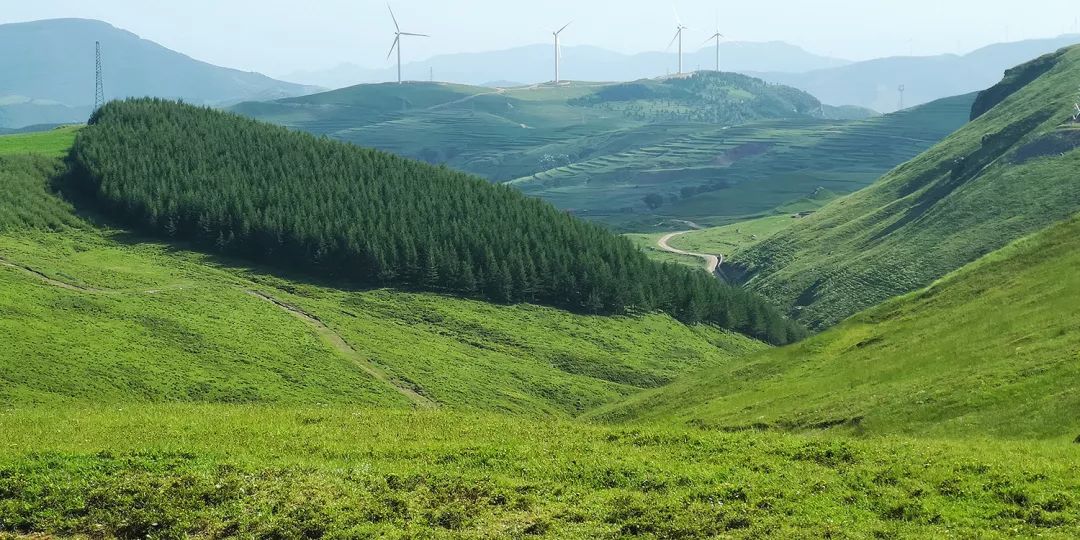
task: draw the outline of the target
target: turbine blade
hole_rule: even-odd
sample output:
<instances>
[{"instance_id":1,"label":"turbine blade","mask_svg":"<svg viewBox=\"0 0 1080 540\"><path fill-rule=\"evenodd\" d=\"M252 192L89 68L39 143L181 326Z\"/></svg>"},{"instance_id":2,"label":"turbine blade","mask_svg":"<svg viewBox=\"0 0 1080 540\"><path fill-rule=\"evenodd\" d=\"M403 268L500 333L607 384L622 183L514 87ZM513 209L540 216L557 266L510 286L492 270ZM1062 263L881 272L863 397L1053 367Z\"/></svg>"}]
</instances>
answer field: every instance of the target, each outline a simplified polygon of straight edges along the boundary
<instances>
[{"instance_id":1,"label":"turbine blade","mask_svg":"<svg viewBox=\"0 0 1080 540\"><path fill-rule=\"evenodd\" d=\"M680 28L676 33L674 37L671 41L667 47L667 50L670 50L672 46L677 41L683 31Z\"/></svg>"},{"instance_id":2,"label":"turbine blade","mask_svg":"<svg viewBox=\"0 0 1080 540\"><path fill-rule=\"evenodd\" d=\"M406 36L427 37L431 37L430 35L415 33L411 33L403 32L399 34L402 35Z\"/></svg>"},{"instance_id":3,"label":"turbine blade","mask_svg":"<svg viewBox=\"0 0 1080 540\"><path fill-rule=\"evenodd\" d=\"M395 39L389 52L387 56L387 60L391 59L390 58L393 54L396 48L399 44L400 38L400 36L399 36L395 38Z\"/></svg>"},{"instance_id":4,"label":"turbine blade","mask_svg":"<svg viewBox=\"0 0 1080 540\"><path fill-rule=\"evenodd\" d=\"M398 32L400 32L400 27L392 9L392 8L388 2L387 6L389 10L394 23L395 27Z\"/></svg>"},{"instance_id":5,"label":"turbine blade","mask_svg":"<svg viewBox=\"0 0 1080 540\"><path fill-rule=\"evenodd\" d=\"M673 2L672 6L674 14L674 15L679 26L682 26L681 19L681 18L677 9L677 7Z\"/></svg>"},{"instance_id":6,"label":"turbine blade","mask_svg":"<svg viewBox=\"0 0 1080 540\"><path fill-rule=\"evenodd\" d=\"M560 34L568 27L573 23L571 22L573 21L569 22L557 31L555 33L556 35Z\"/></svg>"}]
</instances>

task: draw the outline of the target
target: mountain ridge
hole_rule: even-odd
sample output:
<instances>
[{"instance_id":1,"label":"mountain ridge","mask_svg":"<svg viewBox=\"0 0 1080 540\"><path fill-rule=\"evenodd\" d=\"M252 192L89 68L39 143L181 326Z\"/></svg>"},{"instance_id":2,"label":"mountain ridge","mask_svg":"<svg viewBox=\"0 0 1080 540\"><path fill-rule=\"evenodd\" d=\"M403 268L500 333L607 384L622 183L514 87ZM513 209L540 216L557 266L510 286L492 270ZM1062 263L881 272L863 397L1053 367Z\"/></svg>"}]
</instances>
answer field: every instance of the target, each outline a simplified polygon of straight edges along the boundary
<instances>
[{"instance_id":1,"label":"mountain ridge","mask_svg":"<svg viewBox=\"0 0 1080 540\"><path fill-rule=\"evenodd\" d=\"M0 59L0 98L23 95L23 109L33 106L35 101L55 108L52 113L42 110L36 118L32 108L18 112L18 125L10 120L2 127L19 127L32 124L84 121L94 100L94 41L102 43L105 94L107 99L148 96L181 99L197 104L220 105L255 99L272 99L311 93L315 88L276 80L261 74L216 66L190 57L103 21L88 19L68 18L4 24L0 25L0 48L6 52ZM0 122L16 113L5 114L6 106L0 105ZM69 111L55 110L57 106L67 107Z\"/></svg>"}]
</instances>

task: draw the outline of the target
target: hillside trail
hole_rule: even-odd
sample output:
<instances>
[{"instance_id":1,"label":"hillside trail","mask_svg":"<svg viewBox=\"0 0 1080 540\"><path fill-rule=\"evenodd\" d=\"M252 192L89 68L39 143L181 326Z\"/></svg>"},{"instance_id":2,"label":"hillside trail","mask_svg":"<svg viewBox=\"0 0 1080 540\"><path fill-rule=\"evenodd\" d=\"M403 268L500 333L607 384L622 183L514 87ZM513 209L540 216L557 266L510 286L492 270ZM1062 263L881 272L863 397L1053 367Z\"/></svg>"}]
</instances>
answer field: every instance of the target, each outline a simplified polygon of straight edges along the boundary
<instances>
[{"instance_id":1,"label":"hillside trail","mask_svg":"<svg viewBox=\"0 0 1080 540\"><path fill-rule=\"evenodd\" d=\"M496 95L504 94L506 90L501 88L497 88L492 91L469 95L459 99L434 105L426 109L427 111L435 110L446 107L467 102L483 96Z\"/></svg>"},{"instance_id":2,"label":"hillside trail","mask_svg":"<svg viewBox=\"0 0 1080 540\"><path fill-rule=\"evenodd\" d=\"M264 293L252 290L245 290L246 293L267 301L286 311L315 330L317 334L335 350L344 355L355 365L366 373L380 382L389 386L404 396L418 408L429 409L438 407L435 402L407 387L398 384L381 369L364 358L338 334L324 324L321 320L297 307L290 305ZM99 289L77 285L55 279L40 271L28 266L0 257L0 266L8 267L29 275L50 286L74 292L94 294L115 294L135 292L154 294L171 289L185 289L186 285L172 286L140 291Z\"/></svg>"},{"instance_id":3,"label":"hillside trail","mask_svg":"<svg viewBox=\"0 0 1080 540\"><path fill-rule=\"evenodd\" d=\"M389 386L412 402L415 407L425 409L432 409L438 406L435 402L411 389L396 382L383 370L362 356L337 333L315 316L297 307L279 300L267 294L253 290L246 290L248 294L271 303L311 327L322 339L347 358L363 371L380 382Z\"/></svg>"},{"instance_id":4,"label":"hillside trail","mask_svg":"<svg viewBox=\"0 0 1080 540\"><path fill-rule=\"evenodd\" d=\"M706 264L705 267L708 272L715 275L718 269L723 263L724 259L723 255L713 255L689 252L671 247L668 242L676 237L686 234L693 231L682 231L680 232L670 233L659 239L658 246L661 250L671 253L688 256L696 257L704 260Z\"/></svg>"},{"instance_id":5,"label":"hillside trail","mask_svg":"<svg viewBox=\"0 0 1080 540\"><path fill-rule=\"evenodd\" d=\"M157 294L171 290L181 290L191 287L187 284L179 284L149 289L105 289L70 283L56 279L30 266L18 263L0 256L0 266L8 267L25 273L51 286L74 292L109 295L128 293Z\"/></svg>"},{"instance_id":6,"label":"hillside trail","mask_svg":"<svg viewBox=\"0 0 1080 540\"><path fill-rule=\"evenodd\" d=\"M31 267L16 263L2 257L0 257L0 265L12 268L21 271L55 287L71 291L80 292L90 292L94 293L105 292L98 289L90 288L77 285L57 280Z\"/></svg>"}]
</instances>

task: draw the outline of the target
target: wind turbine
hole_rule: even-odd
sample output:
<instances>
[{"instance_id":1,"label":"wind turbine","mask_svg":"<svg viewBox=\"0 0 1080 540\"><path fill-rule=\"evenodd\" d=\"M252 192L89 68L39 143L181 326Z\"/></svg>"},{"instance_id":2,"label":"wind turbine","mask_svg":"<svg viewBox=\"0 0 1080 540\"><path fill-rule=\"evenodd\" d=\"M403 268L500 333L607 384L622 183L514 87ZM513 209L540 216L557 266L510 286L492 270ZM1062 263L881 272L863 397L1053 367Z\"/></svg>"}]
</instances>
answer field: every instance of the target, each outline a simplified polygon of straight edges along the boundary
<instances>
[{"instance_id":1,"label":"wind turbine","mask_svg":"<svg viewBox=\"0 0 1080 540\"><path fill-rule=\"evenodd\" d=\"M554 82L557 87L560 83L560 71L561 55L560 34L572 23L568 23L557 31L553 32L555 43L555 77Z\"/></svg>"},{"instance_id":2,"label":"wind turbine","mask_svg":"<svg viewBox=\"0 0 1080 540\"><path fill-rule=\"evenodd\" d=\"M398 84L402 84L402 65L401 42L401 36L430 37L429 35L414 33L402 32L390 5L388 3L388 7L395 26L395 39L386 59L388 59L393 55L396 48L397 54L397 80Z\"/></svg>"},{"instance_id":3,"label":"wind turbine","mask_svg":"<svg viewBox=\"0 0 1080 540\"><path fill-rule=\"evenodd\" d=\"M674 42L678 41L678 69L677 74L682 76L683 70L683 31L689 28L683 25L676 9L675 11L675 15L677 23L677 30L674 38L668 46L669 51Z\"/></svg>"},{"instance_id":4,"label":"wind turbine","mask_svg":"<svg viewBox=\"0 0 1080 540\"><path fill-rule=\"evenodd\" d=\"M716 49L716 71L720 73L720 42L725 36L718 31L714 35L710 36L704 43L706 44L710 41L715 40L716 44L715 51Z\"/></svg>"}]
</instances>

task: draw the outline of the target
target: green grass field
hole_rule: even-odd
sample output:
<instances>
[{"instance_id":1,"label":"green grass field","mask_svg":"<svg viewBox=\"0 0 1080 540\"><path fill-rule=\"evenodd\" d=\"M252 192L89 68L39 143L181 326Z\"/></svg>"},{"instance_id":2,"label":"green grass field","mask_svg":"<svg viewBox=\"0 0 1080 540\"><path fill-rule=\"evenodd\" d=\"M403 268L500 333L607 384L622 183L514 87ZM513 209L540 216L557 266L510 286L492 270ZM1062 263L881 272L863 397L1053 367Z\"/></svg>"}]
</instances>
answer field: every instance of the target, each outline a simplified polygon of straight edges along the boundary
<instances>
[{"instance_id":1,"label":"green grass field","mask_svg":"<svg viewBox=\"0 0 1080 540\"><path fill-rule=\"evenodd\" d=\"M820 538L1071 538L1080 533L1080 475L1073 447L1044 443L933 441L886 438L859 440L807 435L740 433L646 427L601 427L559 420L542 422L443 411L411 412L328 406L295 408L225 405L19 407L0 411L0 530L20 538L44 531L61 537L122 538L248 537L271 538Z\"/></svg>"},{"instance_id":2,"label":"green grass field","mask_svg":"<svg viewBox=\"0 0 1080 540\"><path fill-rule=\"evenodd\" d=\"M873 186L834 203L765 241L735 254L735 260L746 267L751 287L783 306L809 326L823 329L893 296L915 290L1011 242L1080 211L1080 185L1073 180L1080 165L1080 139L1070 122L1080 70L1080 48L1071 48L1050 62L1052 68L986 113L916 159L893 170Z\"/></svg>"},{"instance_id":3,"label":"green grass field","mask_svg":"<svg viewBox=\"0 0 1080 540\"><path fill-rule=\"evenodd\" d=\"M794 429L828 428L861 435L900 434L941 437L1044 439L1066 444L1080 439L1080 397L1075 388L1080 375L1080 277L1080 218L1075 218L985 257L922 291L884 303L800 344L754 355L706 372L694 374L662 389L644 393L596 416L613 420L645 420L727 428Z\"/></svg>"},{"instance_id":4,"label":"green grass field","mask_svg":"<svg viewBox=\"0 0 1080 540\"><path fill-rule=\"evenodd\" d=\"M65 155L73 143L76 134L80 128L76 126L70 126L55 129L50 131L32 133L23 135L0 136L0 156L9 155L31 153L48 157L60 157Z\"/></svg>"}]
</instances>

